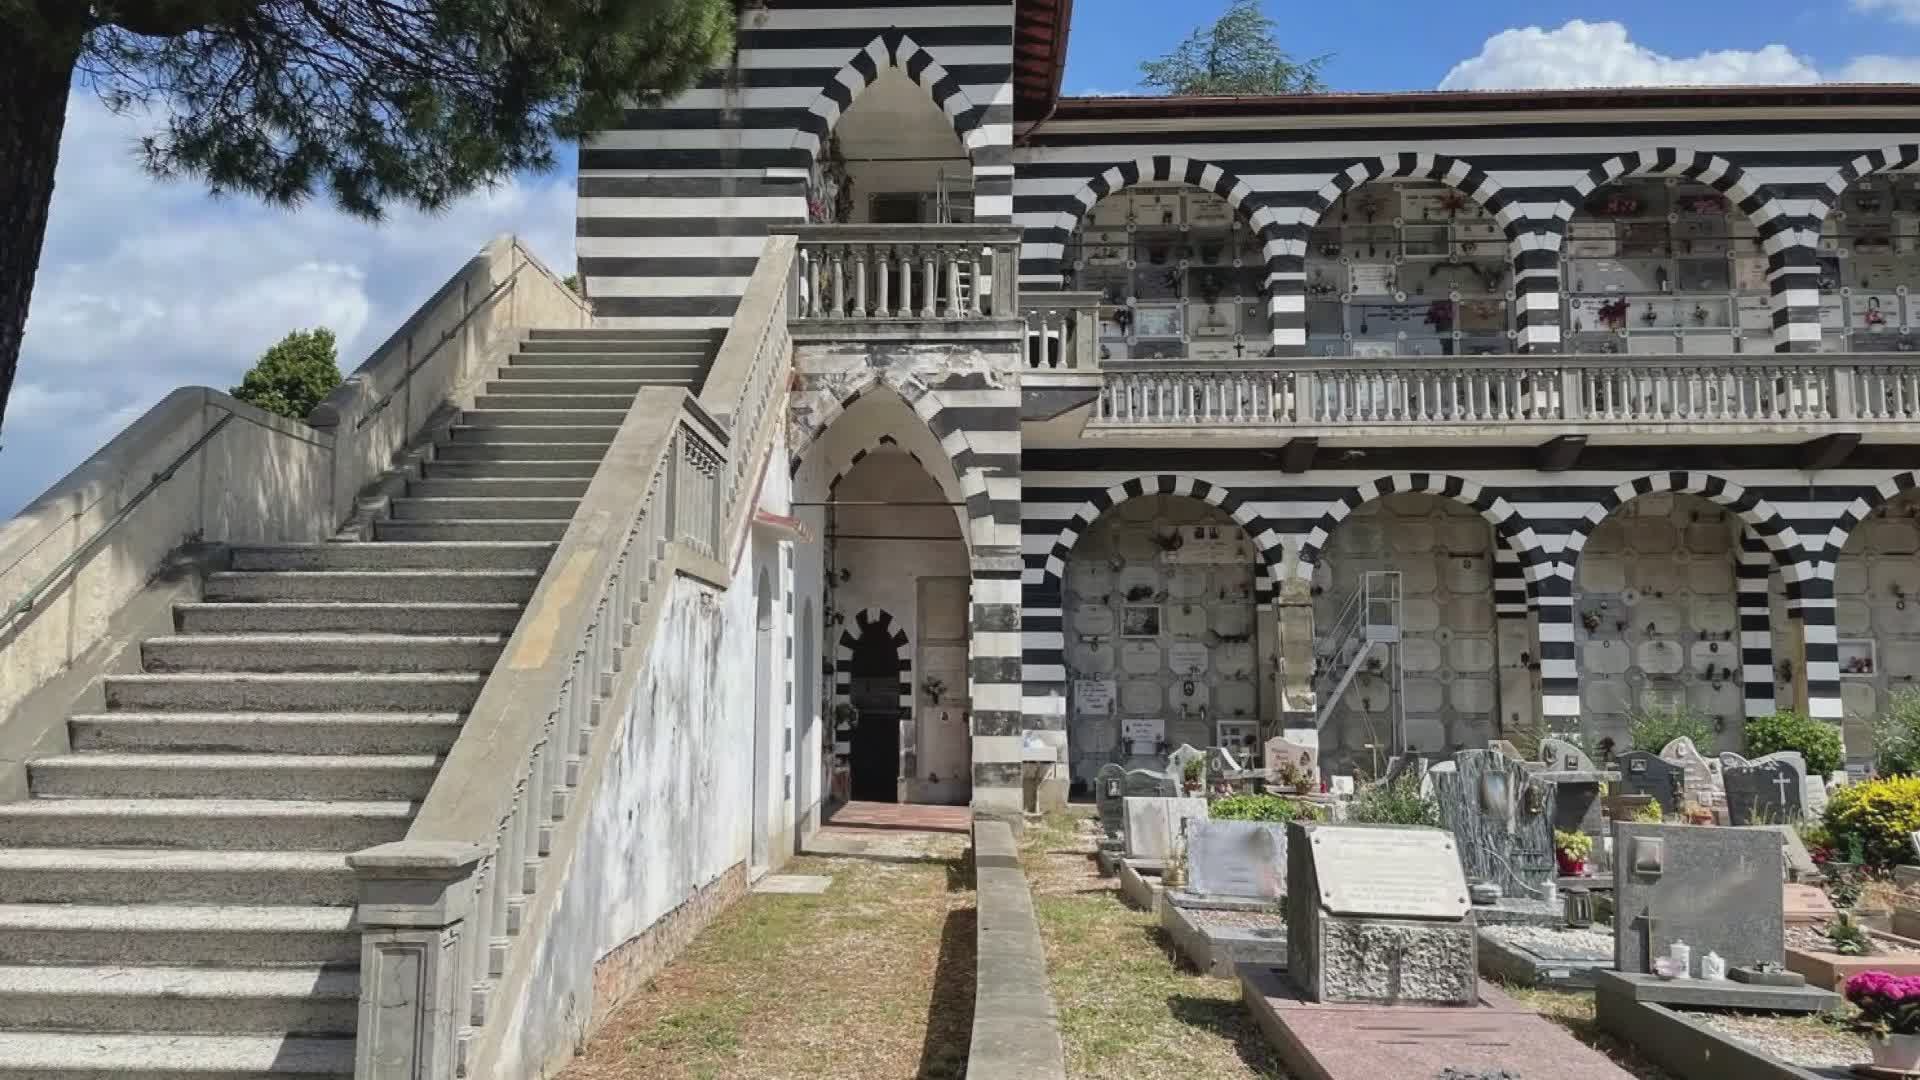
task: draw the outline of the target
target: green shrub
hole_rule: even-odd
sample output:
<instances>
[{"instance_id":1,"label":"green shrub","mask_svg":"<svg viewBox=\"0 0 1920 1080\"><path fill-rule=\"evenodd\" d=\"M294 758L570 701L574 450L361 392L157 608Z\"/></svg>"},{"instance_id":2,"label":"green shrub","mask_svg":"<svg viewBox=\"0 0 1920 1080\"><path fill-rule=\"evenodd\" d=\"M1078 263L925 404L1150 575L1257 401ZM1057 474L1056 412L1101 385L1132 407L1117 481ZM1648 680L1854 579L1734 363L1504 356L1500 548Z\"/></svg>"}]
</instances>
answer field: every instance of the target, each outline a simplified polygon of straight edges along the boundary
<instances>
[{"instance_id":1,"label":"green shrub","mask_svg":"<svg viewBox=\"0 0 1920 1080\"><path fill-rule=\"evenodd\" d=\"M1309 803L1265 794L1240 794L1226 797L1213 801L1209 807L1209 817L1214 820L1235 820L1273 822L1310 821L1321 820L1318 808Z\"/></svg>"},{"instance_id":2,"label":"green shrub","mask_svg":"<svg viewBox=\"0 0 1920 1080\"><path fill-rule=\"evenodd\" d=\"M1885 710L1872 719L1872 732L1876 771L1883 776L1920 774L1920 689L1908 688L1893 692Z\"/></svg>"},{"instance_id":3,"label":"green shrub","mask_svg":"<svg viewBox=\"0 0 1920 1080\"><path fill-rule=\"evenodd\" d=\"M1836 725L1791 711L1779 711L1770 715L1746 720L1747 756L1756 757L1783 751L1797 751L1804 757L1809 774L1825 778L1843 765L1844 754L1840 732Z\"/></svg>"},{"instance_id":4,"label":"green shrub","mask_svg":"<svg viewBox=\"0 0 1920 1080\"><path fill-rule=\"evenodd\" d=\"M1824 815L1825 826L1835 848L1845 852L1859 852L1859 861L1875 865L1913 862L1913 853L1908 834L1920 829L1920 776L1897 776L1869 780L1846 785L1833 792Z\"/></svg>"},{"instance_id":5,"label":"green shrub","mask_svg":"<svg viewBox=\"0 0 1920 1080\"><path fill-rule=\"evenodd\" d=\"M1437 826L1439 822L1438 804L1420 795L1420 777L1406 773L1391 783L1382 783L1361 789L1349 808L1347 818L1349 822L1424 826Z\"/></svg>"},{"instance_id":6,"label":"green shrub","mask_svg":"<svg viewBox=\"0 0 1920 1080\"><path fill-rule=\"evenodd\" d=\"M1715 743L1714 725L1710 718L1684 705L1638 709L1631 714L1629 730L1630 749L1658 753L1676 739L1688 736L1703 753L1708 753Z\"/></svg>"},{"instance_id":7,"label":"green shrub","mask_svg":"<svg viewBox=\"0 0 1920 1080\"><path fill-rule=\"evenodd\" d=\"M241 384L231 390L233 396L263 409L294 420L305 420L315 406L342 382L333 331L323 328L293 331L263 354L260 359L245 375Z\"/></svg>"}]
</instances>

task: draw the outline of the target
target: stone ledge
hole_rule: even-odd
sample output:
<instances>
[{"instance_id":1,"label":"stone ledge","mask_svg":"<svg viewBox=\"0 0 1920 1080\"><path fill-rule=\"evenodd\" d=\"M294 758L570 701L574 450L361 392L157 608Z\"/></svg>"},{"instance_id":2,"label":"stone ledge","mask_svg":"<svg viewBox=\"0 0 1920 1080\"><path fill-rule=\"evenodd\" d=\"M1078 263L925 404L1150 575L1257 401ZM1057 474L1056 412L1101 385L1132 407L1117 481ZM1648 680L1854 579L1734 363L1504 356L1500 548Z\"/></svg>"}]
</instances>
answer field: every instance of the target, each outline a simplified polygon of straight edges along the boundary
<instances>
[{"instance_id":1,"label":"stone ledge","mask_svg":"<svg viewBox=\"0 0 1920 1080\"><path fill-rule=\"evenodd\" d=\"M1019 867L1011 827L1004 821L976 820L974 830L977 924L976 991L967 1077L971 1080L1064 1080L1066 1074L1057 1013L1052 1001L1043 945L1024 873Z\"/></svg>"},{"instance_id":2,"label":"stone ledge","mask_svg":"<svg viewBox=\"0 0 1920 1080\"><path fill-rule=\"evenodd\" d=\"M1838 1007L1841 1001L1839 995L1815 985L1785 987L1687 978L1668 980L1644 973L1605 971L1595 973L1595 986L1601 998L1616 997L1626 1001L1710 1008L1740 1008L1779 1012L1810 1013L1824 1012Z\"/></svg>"},{"instance_id":3,"label":"stone ledge","mask_svg":"<svg viewBox=\"0 0 1920 1080\"><path fill-rule=\"evenodd\" d=\"M1621 995L1601 993L1596 1000L1598 1026L1630 1044L1665 1071L1683 1080L1726 1080L1732 1076L1744 1080L1821 1080L1821 1075L1775 1059L1688 1018L1681 1012L1653 1002L1635 1001Z\"/></svg>"}]
</instances>

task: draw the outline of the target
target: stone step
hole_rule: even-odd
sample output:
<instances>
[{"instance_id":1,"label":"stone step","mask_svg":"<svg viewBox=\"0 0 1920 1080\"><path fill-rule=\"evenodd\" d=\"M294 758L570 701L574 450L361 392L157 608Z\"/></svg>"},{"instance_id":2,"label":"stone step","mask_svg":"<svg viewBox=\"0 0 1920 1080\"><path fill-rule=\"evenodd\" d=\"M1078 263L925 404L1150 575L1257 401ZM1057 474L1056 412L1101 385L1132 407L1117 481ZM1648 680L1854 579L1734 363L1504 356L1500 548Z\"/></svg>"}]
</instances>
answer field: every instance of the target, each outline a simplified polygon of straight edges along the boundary
<instances>
[{"instance_id":1,"label":"stone step","mask_svg":"<svg viewBox=\"0 0 1920 1080\"><path fill-rule=\"evenodd\" d=\"M145 1032L211 1034L284 1033L351 1036L356 1029L359 974L352 966L305 966L255 970L192 967L24 966L0 967L0 1032L46 1031L111 1033L108 1037Z\"/></svg>"},{"instance_id":2,"label":"stone step","mask_svg":"<svg viewBox=\"0 0 1920 1080\"><path fill-rule=\"evenodd\" d=\"M0 847L149 848L165 850L241 851L249 850L349 852L403 838L417 806L406 800L367 801L337 800L68 798L64 799L28 799L0 804Z\"/></svg>"},{"instance_id":3,"label":"stone step","mask_svg":"<svg viewBox=\"0 0 1920 1080\"><path fill-rule=\"evenodd\" d=\"M271 603L226 602L175 604L175 629L188 634L285 633L493 634L510 634L519 621L524 606L516 602L482 603L349 603L293 602Z\"/></svg>"},{"instance_id":4,"label":"stone step","mask_svg":"<svg viewBox=\"0 0 1920 1080\"><path fill-rule=\"evenodd\" d=\"M134 904L349 905L355 903L355 879L342 852L292 852L245 850L194 850L178 851L107 848L50 848L0 847L0 904Z\"/></svg>"},{"instance_id":5,"label":"stone step","mask_svg":"<svg viewBox=\"0 0 1920 1080\"><path fill-rule=\"evenodd\" d=\"M589 422L567 417L577 422L534 422L517 424L497 423L478 425L470 423L450 425L448 445L474 444L582 444L594 447L602 457L618 431L618 423Z\"/></svg>"},{"instance_id":6,"label":"stone step","mask_svg":"<svg viewBox=\"0 0 1920 1080\"><path fill-rule=\"evenodd\" d=\"M501 402L500 407L527 407L528 403L520 401L506 402L502 398L529 395L569 397L603 397L630 402L646 386L685 387L691 382L692 372L687 377L679 378L666 374L599 379L581 378L525 379L505 379L489 382L484 391L488 402Z\"/></svg>"},{"instance_id":7,"label":"stone step","mask_svg":"<svg viewBox=\"0 0 1920 1080\"><path fill-rule=\"evenodd\" d=\"M456 540L523 539L560 540L564 534L571 519L490 519L398 520L387 519L374 522L374 534L377 540Z\"/></svg>"},{"instance_id":8,"label":"stone step","mask_svg":"<svg viewBox=\"0 0 1920 1080\"><path fill-rule=\"evenodd\" d=\"M204 599L216 601L454 602L501 602L524 603L530 598L541 574L536 571L445 571L415 570L386 572L340 571L219 572L208 576Z\"/></svg>"},{"instance_id":9,"label":"stone step","mask_svg":"<svg viewBox=\"0 0 1920 1080\"><path fill-rule=\"evenodd\" d=\"M530 426L547 427L569 425L616 427L625 420L627 405L611 408L557 408L475 409L466 411L461 415L465 425L477 427L511 427Z\"/></svg>"},{"instance_id":10,"label":"stone step","mask_svg":"<svg viewBox=\"0 0 1920 1080\"><path fill-rule=\"evenodd\" d=\"M74 750L304 754L441 754L452 744L464 718L459 712L387 713L314 712L310 713L145 713L111 712L73 715L69 720L69 736Z\"/></svg>"},{"instance_id":11,"label":"stone step","mask_svg":"<svg viewBox=\"0 0 1920 1080\"><path fill-rule=\"evenodd\" d=\"M141 645L142 664L147 672L234 672L257 673L312 672L490 672L506 642L505 635L444 635L362 634L201 634L150 638Z\"/></svg>"},{"instance_id":12,"label":"stone step","mask_svg":"<svg viewBox=\"0 0 1920 1080\"><path fill-rule=\"evenodd\" d=\"M360 936L353 928L353 907L263 906L16 904L0 906L0 965L164 964L227 967L272 967L320 964L359 964ZM0 1048L0 1064L11 1060Z\"/></svg>"},{"instance_id":13,"label":"stone step","mask_svg":"<svg viewBox=\"0 0 1920 1080\"><path fill-rule=\"evenodd\" d=\"M438 459L423 465L424 476L431 479L563 478L590 480L598 469L600 457L593 458L533 460L515 460L502 457L491 460L459 459Z\"/></svg>"},{"instance_id":14,"label":"stone step","mask_svg":"<svg viewBox=\"0 0 1920 1080\"><path fill-rule=\"evenodd\" d=\"M528 462L539 461L598 463L605 458L606 444L594 442L448 442L440 442L434 449L434 463L443 465L461 462L488 463L511 461ZM480 429L487 431L511 434L514 429Z\"/></svg>"},{"instance_id":15,"label":"stone step","mask_svg":"<svg viewBox=\"0 0 1920 1080\"><path fill-rule=\"evenodd\" d=\"M238 571L431 569L435 570L544 569L557 545L546 542L520 542L364 543L340 542L315 544L240 547L233 550L231 569Z\"/></svg>"},{"instance_id":16,"label":"stone step","mask_svg":"<svg viewBox=\"0 0 1920 1080\"><path fill-rule=\"evenodd\" d=\"M300 1038L274 1034L127 1034L0 1031L0 1080L285 1080L353 1080L355 1059L354 1039L344 1036Z\"/></svg>"},{"instance_id":17,"label":"stone step","mask_svg":"<svg viewBox=\"0 0 1920 1080\"><path fill-rule=\"evenodd\" d=\"M718 342L708 338L692 336L667 336L631 339L614 339L596 336L565 338L538 338L525 341L516 352L514 356L562 354L617 355L680 353L705 357L711 356L718 346Z\"/></svg>"},{"instance_id":18,"label":"stone step","mask_svg":"<svg viewBox=\"0 0 1920 1080\"><path fill-rule=\"evenodd\" d=\"M491 518L570 520L579 503L578 497L520 497L504 496L440 497L422 498L410 496L393 500L391 505L394 518L406 520L467 520Z\"/></svg>"},{"instance_id":19,"label":"stone step","mask_svg":"<svg viewBox=\"0 0 1920 1080\"><path fill-rule=\"evenodd\" d=\"M693 367L691 375L696 379L704 375L713 358L713 348L683 343L619 343L605 344L585 343L578 349L549 348L547 343L533 343L512 356L504 370L562 367L571 368L624 368L642 365L662 364Z\"/></svg>"},{"instance_id":20,"label":"stone step","mask_svg":"<svg viewBox=\"0 0 1920 1080\"><path fill-rule=\"evenodd\" d=\"M591 478L435 478L410 480L408 487L408 498L550 498L577 499L584 496Z\"/></svg>"},{"instance_id":21,"label":"stone step","mask_svg":"<svg viewBox=\"0 0 1920 1080\"><path fill-rule=\"evenodd\" d=\"M433 755L325 755L130 753L90 751L37 758L28 764L29 791L37 798L198 798L379 801L423 799L432 782L441 758Z\"/></svg>"},{"instance_id":22,"label":"stone step","mask_svg":"<svg viewBox=\"0 0 1920 1080\"><path fill-rule=\"evenodd\" d=\"M476 411L557 410L590 412L597 410L624 411L632 406L634 394L580 394L548 393L529 388L527 392L507 393L483 393L476 397L474 407Z\"/></svg>"},{"instance_id":23,"label":"stone step","mask_svg":"<svg viewBox=\"0 0 1920 1080\"><path fill-rule=\"evenodd\" d=\"M497 381L489 384L490 391L512 392L512 388L525 388L530 384L545 387L570 384L575 381L590 382L652 383L661 380L672 380L680 384L696 380L703 374L707 365L701 362L636 357L634 363L624 365L608 364L532 364L502 367L496 374Z\"/></svg>"},{"instance_id":24,"label":"stone step","mask_svg":"<svg viewBox=\"0 0 1920 1080\"><path fill-rule=\"evenodd\" d=\"M477 697L486 676L475 673L290 673L284 674L162 673L107 676L102 680L108 709L148 712L311 712L334 710L346 712L467 712Z\"/></svg>"},{"instance_id":25,"label":"stone step","mask_svg":"<svg viewBox=\"0 0 1920 1080\"><path fill-rule=\"evenodd\" d=\"M596 341L641 341L678 340L703 343L716 347L726 334L724 329L702 330L630 328L548 328L530 330L527 341L565 340Z\"/></svg>"}]
</instances>

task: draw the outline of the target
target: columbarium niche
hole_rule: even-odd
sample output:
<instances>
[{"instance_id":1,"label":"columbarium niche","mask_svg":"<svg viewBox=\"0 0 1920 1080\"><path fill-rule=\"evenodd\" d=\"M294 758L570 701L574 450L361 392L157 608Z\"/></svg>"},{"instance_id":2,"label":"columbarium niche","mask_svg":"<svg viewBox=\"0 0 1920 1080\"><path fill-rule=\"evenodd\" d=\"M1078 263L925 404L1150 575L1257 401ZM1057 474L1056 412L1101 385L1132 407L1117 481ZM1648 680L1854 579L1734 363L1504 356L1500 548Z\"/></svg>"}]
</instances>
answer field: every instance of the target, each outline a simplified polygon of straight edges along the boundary
<instances>
[{"instance_id":1,"label":"columbarium niche","mask_svg":"<svg viewBox=\"0 0 1920 1080\"><path fill-rule=\"evenodd\" d=\"M1376 775L1387 755L1399 748L1430 755L1483 746L1494 736L1499 714L1498 642L1493 585L1493 538L1491 526L1469 506L1441 496L1402 492L1366 504L1337 526L1313 575L1316 650L1323 657L1315 688L1325 694L1338 684L1343 664L1328 658L1338 656L1344 614L1370 572L1398 572L1401 595L1401 642L1393 653L1380 650L1356 672L1320 735L1324 759L1335 772L1359 766ZM1394 732L1396 711L1400 717L1399 739Z\"/></svg>"},{"instance_id":2,"label":"columbarium niche","mask_svg":"<svg viewBox=\"0 0 1920 1080\"><path fill-rule=\"evenodd\" d=\"M1110 195L1096 203L1066 245L1067 287L1101 294L1098 353L1103 360L1179 358L1216 361L1264 357L1272 339L1266 293L1266 261L1261 238L1223 196L1186 185L1141 184Z\"/></svg>"},{"instance_id":3,"label":"columbarium niche","mask_svg":"<svg viewBox=\"0 0 1920 1080\"><path fill-rule=\"evenodd\" d=\"M1069 694L1069 739L1072 780L1087 785L1107 762L1163 768L1167 751L1184 743L1199 747L1222 745L1250 755L1259 739L1255 581L1257 552L1242 528L1218 508L1192 498L1159 495L1133 498L1104 513L1075 545L1067 561L1063 621Z\"/></svg>"},{"instance_id":4,"label":"columbarium niche","mask_svg":"<svg viewBox=\"0 0 1920 1080\"><path fill-rule=\"evenodd\" d=\"M1835 568L1836 626L1844 722L1843 733L1849 760L1867 762L1872 754L1871 720L1887 708L1891 694L1920 687L1920 496L1905 494L1876 509L1852 530Z\"/></svg>"},{"instance_id":5,"label":"columbarium niche","mask_svg":"<svg viewBox=\"0 0 1920 1080\"><path fill-rule=\"evenodd\" d=\"M1920 177L1909 174L1880 175L1855 180L1843 193L1822 224L1819 260L1820 321L1824 351L1912 351L1915 330L1920 322L1920 220Z\"/></svg>"},{"instance_id":6,"label":"columbarium niche","mask_svg":"<svg viewBox=\"0 0 1920 1080\"><path fill-rule=\"evenodd\" d=\"M1505 231L1486 208L1459 191L1435 182L1399 181L1366 184L1354 189L1328 208L1310 234L1306 262L1308 348L1312 355L1370 357L1500 354L1515 352L1514 283Z\"/></svg>"},{"instance_id":7,"label":"columbarium niche","mask_svg":"<svg viewBox=\"0 0 1920 1080\"><path fill-rule=\"evenodd\" d=\"M1575 212L1569 224L1562 267L1566 307L1564 326L1568 351L1583 353L1710 354L1772 350L1773 323L1767 258L1754 223L1723 194L1706 185L1676 178L1634 177L1599 186Z\"/></svg>"},{"instance_id":8,"label":"columbarium niche","mask_svg":"<svg viewBox=\"0 0 1920 1080\"><path fill-rule=\"evenodd\" d=\"M1585 543L1577 562L1574 629L1581 690L1583 734L1595 748L1605 738L1618 751L1629 750L1628 727L1635 712L1685 707L1714 721L1720 749L1739 750L1745 699L1735 571L1741 521L1730 511L1696 495L1662 493L1633 498L1600 523Z\"/></svg>"}]
</instances>

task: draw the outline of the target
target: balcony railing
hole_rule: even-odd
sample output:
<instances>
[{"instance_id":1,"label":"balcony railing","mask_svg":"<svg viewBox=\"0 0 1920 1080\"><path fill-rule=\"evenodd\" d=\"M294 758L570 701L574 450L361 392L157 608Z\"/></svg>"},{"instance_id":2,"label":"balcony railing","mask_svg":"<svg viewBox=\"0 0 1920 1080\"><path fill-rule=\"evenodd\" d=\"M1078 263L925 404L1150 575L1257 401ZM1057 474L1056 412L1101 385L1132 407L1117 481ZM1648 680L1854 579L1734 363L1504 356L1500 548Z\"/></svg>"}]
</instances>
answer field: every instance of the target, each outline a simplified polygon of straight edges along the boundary
<instances>
[{"instance_id":1,"label":"balcony railing","mask_svg":"<svg viewBox=\"0 0 1920 1080\"><path fill-rule=\"evenodd\" d=\"M1017 283L1019 231L1004 225L812 225L792 228L799 242L792 316L796 323L886 323L970 322L1018 318Z\"/></svg>"},{"instance_id":2,"label":"balcony railing","mask_svg":"<svg viewBox=\"0 0 1920 1080\"><path fill-rule=\"evenodd\" d=\"M1105 369L1093 427L1331 427L1355 425L1551 425L1557 428L1596 426L1761 424L1845 428L1868 423L1920 421L1920 361L1866 355L1833 357L1735 356L1705 358L1463 358L1379 365L1364 361L1269 360L1260 368L1207 369L1134 367Z\"/></svg>"}]
</instances>

